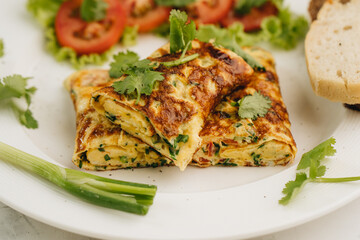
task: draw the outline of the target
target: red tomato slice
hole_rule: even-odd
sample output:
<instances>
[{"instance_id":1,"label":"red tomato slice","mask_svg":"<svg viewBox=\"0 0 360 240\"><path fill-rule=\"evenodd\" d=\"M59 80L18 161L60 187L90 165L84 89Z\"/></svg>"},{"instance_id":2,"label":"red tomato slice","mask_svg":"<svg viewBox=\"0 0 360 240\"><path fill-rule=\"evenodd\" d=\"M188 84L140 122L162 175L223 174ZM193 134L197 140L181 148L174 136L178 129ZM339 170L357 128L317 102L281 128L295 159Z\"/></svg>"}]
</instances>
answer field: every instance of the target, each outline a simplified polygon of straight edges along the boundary
<instances>
[{"instance_id":1,"label":"red tomato slice","mask_svg":"<svg viewBox=\"0 0 360 240\"><path fill-rule=\"evenodd\" d=\"M232 8L234 1L232 0L199 0L187 7L186 9L190 18L194 20L197 25L202 24L210 24L217 23L222 19L226 17Z\"/></svg>"},{"instance_id":2,"label":"red tomato slice","mask_svg":"<svg viewBox=\"0 0 360 240\"><path fill-rule=\"evenodd\" d=\"M156 6L153 0L122 0L127 13L127 25L132 26L138 26L138 32L142 33L151 31L163 23L168 20L171 9L168 7Z\"/></svg>"},{"instance_id":3,"label":"red tomato slice","mask_svg":"<svg viewBox=\"0 0 360 240\"><path fill-rule=\"evenodd\" d=\"M250 13L245 15L238 16L232 11L230 12L226 18L221 21L221 24L225 27L227 27L231 25L236 22L241 22L244 26L244 31L248 32L253 31L260 30L261 26L261 22L266 18L268 17L277 15L278 11L277 7L273 4L270 2L266 2L263 6L256 8L251 9Z\"/></svg>"},{"instance_id":4,"label":"red tomato slice","mask_svg":"<svg viewBox=\"0 0 360 240\"><path fill-rule=\"evenodd\" d=\"M83 21L80 17L79 9L81 5L82 0L71 0L63 3L60 7L55 20L55 29L57 38L61 46L69 47L75 50L79 54L102 53L118 42L123 32L126 22L126 15L125 11L118 0L105 0L109 5L105 19L95 22L89 22Z\"/></svg>"}]
</instances>

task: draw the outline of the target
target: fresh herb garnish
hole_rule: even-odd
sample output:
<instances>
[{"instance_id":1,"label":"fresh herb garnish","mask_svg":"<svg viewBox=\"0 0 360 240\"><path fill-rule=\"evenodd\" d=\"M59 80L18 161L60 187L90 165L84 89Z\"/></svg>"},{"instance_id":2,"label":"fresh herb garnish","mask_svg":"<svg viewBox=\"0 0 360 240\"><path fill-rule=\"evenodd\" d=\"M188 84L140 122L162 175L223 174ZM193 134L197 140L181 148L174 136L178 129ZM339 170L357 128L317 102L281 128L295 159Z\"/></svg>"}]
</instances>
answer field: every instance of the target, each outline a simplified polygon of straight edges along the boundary
<instances>
[{"instance_id":1,"label":"fresh herb garnish","mask_svg":"<svg viewBox=\"0 0 360 240\"><path fill-rule=\"evenodd\" d=\"M97 21L103 20L106 17L108 5L104 0L83 0L83 1L80 8L80 15L83 20L88 22Z\"/></svg>"},{"instance_id":2,"label":"fresh herb garnish","mask_svg":"<svg viewBox=\"0 0 360 240\"><path fill-rule=\"evenodd\" d=\"M21 124L28 128L33 129L37 128L38 126L37 120L35 120L29 108L31 103L31 97L35 92L37 88L33 87L27 88L27 82L29 78L23 77L20 75L14 75L8 76L0 80L0 100L1 104L7 103L10 105L17 116ZM23 110L12 100L15 98L21 98L25 99L27 106L27 110Z\"/></svg>"},{"instance_id":3,"label":"fresh herb garnish","mask_svg":"<svg viewBox=\"0 0 360 240\"><path fill-rule=\"evenodd\" d=\"M105 207L128 212L140 215L145 215L152 204L157 188L156 186L122 181L101 177L72 169L63 168L39 158L23 152L0 142L0 158L14 165L22 168L30 172L38 175L52 182L68 192L93 204ZM82 160L78 165L82 167Z\"/></svg>"},{"instance_id":4,"label":"fresh herb garnish","mask_svg":"<svg viewBox=\"0 0 360 240\"><path fill-rule=\"evenodd\" d=\"M173 9L170 14L169 20L170 22L170 51L171 53L175 53L179 51L183 51L186 47L190 50L192 46L191 45L191 41L195 39L196 33L196 26L193 20L189 22L191 23L187 23L188 19L188 17L186 13L178 10ZM189 45L188 47L186 46Z\"/></svg>"},{"instance_id":5,"label":"fresh herb garnish","mask_svg":"<svg viewBox=\"0 0 360 240\"><path fill-rule=\"evenodd\" d=\"M267 113L268 111L271 107L271 100L268 98L257 92L256 92L252 95L250 95L246 96L239 100L239 108L238 113L241 119L250 119L255 120L259 117L264 117Z\"/></svg>"},{"instance_id":6,"label":"fresh herb garnish","mask_svg":"<svg viewBox=\"0 0 360 240\"><path fill-rule=\"evenodd\" d=\"M199 57L199 54L193 54L189 56L184 57L184 55L183 57L184 51L182 55L179 59L173 61L165 62L161 62L161 64L169 68L172 67L176 66L181 65L188 62L193 60Z\"/></svg>"},{"instance_id":7,"label":"fresh herb garnish","mask_svg":"<svg viewBox=\"0 0 360 240\"><path fill-rule=\"evenodd\" d=\"M109 73L112 78L118 78L125 74L127 75L124 80L120 81L114 82L112 86L113 86L115 91L121 94L130 94L136 91L137 97L136 103L139 102L141 94L151 95L154 85L156 81L162 81L164 78L161 72L154 71L154 63L147 59L140 60L138 55L133 52L129 51L125 53L121 52L113 57L115 61L111 64L111 68Z\"/></svg>"},{"instance_id":8,"label":"fresh herb garnish","mask_svg":"<svg viewBox=\"0 0 360 240\"><path fill-rule=\"evenodd\" d=\"M234 9L237 14L248 14L251 10L251 9L255 7L259 7L263 5L268 0L239 0L235 2L235 7Z\"/></svg>"},{"instance_id":9,"label":"fresh herb garnish","mask_svg":"<svg viewBox=\"0 0 360 240\"><path fill-rule=\"evenodd\" d=\"M0 39L0 58L4 56L4 44L3 39Z\"/></svg>"},{"instance_id":10,"label":"fresh herb garnish","mask_svg":"<svg viewBox=\"0 0 360 240\"><path fill-rule=\"evenodd\" d=\"M330 183L338 183L343 182L356 181L360 180L360 176L355 177L335 178L323 178L326 171L326 167L320 163L327 157L332 156L336 153L334 146L335 142L336 142L334 138L330 138L320 144L310 151L304 154L303 155L297 167L297 171L295 180L290 181L286 183L285 187L282 192L286 195L278 202L283 205L287 205L296 195L304 186L307 182Z\"/></svg>"},{"instance_id":11,"label":"fresh herb garnish","mask_svg":"<svg viewBox=\"0 0 360 240\"><path fill-rule=\"evenodd\" d=\"M170 24L170 53L182 52L180 58L176 60L168 62L160 63L167 67L171 67L183 64L199 57L198 53L185 57L186 52L192 48L192 40L194 40L196 35L196 26L193 20L188 23L188 17L186 13L178 10L173 9L170 14L169 20Z\"/></svg>"},{"instance_id":12,"label":"fresh herb garnish","mask_svg":"<svg viewBox=\"0 0 360 240\"><path fill-rule=\"evenodd\" d=\"M207 42L213 42L214 44L231 50L244 59L250 66L256 70L260 71L264 71L266 69L250 55L245 52L240 46L236 39L234 34L233 34L227 29L217 27L214 25L203 25L199 27L197 33L197 37L200 41Z\"/></svg>"},{"instance_id":13,"label":"fresh herb garnish","mask_svg":"<svg viewBox=\"0 0 360 240\"><path fill-rule=\"evenodd\" d=\"M155 0L156 4L160 6L164 6L179 7L184 7L190 4L195 2L195 0Z\"/></svg>"}]
</instances>

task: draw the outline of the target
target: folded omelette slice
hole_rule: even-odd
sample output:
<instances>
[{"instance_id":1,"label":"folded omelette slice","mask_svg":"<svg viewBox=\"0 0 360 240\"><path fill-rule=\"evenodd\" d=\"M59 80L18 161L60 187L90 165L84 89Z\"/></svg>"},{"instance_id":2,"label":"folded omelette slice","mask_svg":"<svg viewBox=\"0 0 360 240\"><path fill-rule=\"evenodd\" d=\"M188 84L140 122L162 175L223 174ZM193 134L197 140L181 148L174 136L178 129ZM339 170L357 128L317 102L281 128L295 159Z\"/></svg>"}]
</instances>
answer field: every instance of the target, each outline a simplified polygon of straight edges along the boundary
<instances>
[{"instance_id":1,"label":"folded omelette slice","mask_svg":"<svg viewBox=\"0 0 360 240\"><path fill-rule=\"evenodd\" d=\"M122 168L145 167L154 167L172 164L170 160L162 156L145 143L123 131L120 126L112 123L105 117L97 113L90 105L91 94L104 86L110 81L107 70L82 70L71 75L65 81L65 87L68 90L73 101L76 113L76 133L74 154L72 160L75 165L86 170L110 170Z\"/></svg>"},{"instance_id":2,"label":"folded omelette slice","mask_svg":"<svg viewBox=\"0 0 360 240\"><path fill-rule=\"evenodd\" d=\"M132 96L117 93L111 85L95 92L92 97L91 103L97 112L111 120L128 133L140 139L171 160L183 171L190 162L194 154L200 146L202 141L199 134L203 127L207 117L225 95L230 93L237 87L244 86L249 82L254 70L238 55L227 49L194 40L192 49L186 53L189 55L199 53L199 58L181 65L169 68L160 65L156 70L163 73L165 79L155 85L150 96L142 95L139 102ZM177 54L170 54L170 46L167 44L153 53L149 58L151 61L158 62L171 61L179 58L181 53ZM123 81L124 77L112 81Z\"/></svg>"},{"instance_id":3,"label":"folded omelette slice","mask_svg":"<svg viewBox=\"0 0 360 240\"><path fill-rule=\"evenodd\" d=\"M200 134L202 140L202 145L193 157L192 165L196 165L202 167L207 167L213 165L238 166L266 166L285 165L293 160L297 151L296 145L290 130L290 124L287 111L281 95L278 78L275 71L274 60L271 54L258 48L244 49L266 68L266 72L255 72L252 80L247 86L239 89L227 97L223 99L210 116ZM234 106L236 102L248 95L252 95L256 92L260 92L264 96L268 97L272 101L270 109L264 117L260 117L255 120L240 118L238 112L239 107Z\"/></svg>"}]
</instances>

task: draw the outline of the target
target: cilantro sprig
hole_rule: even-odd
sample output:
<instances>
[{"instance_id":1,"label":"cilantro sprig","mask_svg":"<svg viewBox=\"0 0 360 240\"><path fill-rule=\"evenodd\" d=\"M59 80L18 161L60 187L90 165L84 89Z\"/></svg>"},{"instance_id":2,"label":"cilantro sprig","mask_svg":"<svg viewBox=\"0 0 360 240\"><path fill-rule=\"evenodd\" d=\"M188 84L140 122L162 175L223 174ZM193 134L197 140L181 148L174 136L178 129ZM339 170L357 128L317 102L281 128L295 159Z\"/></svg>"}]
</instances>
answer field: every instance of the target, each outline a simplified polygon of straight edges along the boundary
<instances>
[{"instance_id":1,"label":"cilantro sprig","mask_svg":"<svg viewBox=\"0 0 360 240\"><path fill-rule=\"evenodd\" d=\"M282 192L285 196L279 200L279 204L286 205L290 202L305 185L310 182L327 183L338 183L343 182L356 181L360 180L360 176L355 177L335 178L324 178L323 176L325 175L326 169L325 165L322 165L322 161L327 157L333 156L336 152L334 145L336 141L333 137L323 142L308 152L302 155L302 157L297 167L297 171L295 180L290 181L286 183L285 187Z\"/></svg>"},{"instance_id":2,"label":"cilantro sprig","mask_svg":"<svg viewBox=\"0 0 360 240\"><path fill-rule=\"evenodd\" d=\"M21 75L14 75L8 76L0 80L0 103L9 105L13 110L17 116L21 124L28 128L33 129L37 128L38 126L37 120L33 117L32 113L29 108L31 103L31 97L35 92L37 88L33 87L27 88L27 80L31 78L22 77ZM25 99L27 105L27 109L25 111L20 108L13 99L17 99L16 98L20 99L21 98Z\"/></svg>"},{"instance_id":3,"label":"cilantro sprig","mask_svg":"<svg viewBox=\"0 0 360 240\"><path fill-rule=\"evenodd\" d=\"M190 23L186 23L188 22L188 17L186 13L179 10L177 10L173 9L170 14L169 20L170 24L170 51L171 53L175 53L179 51L184 51L185 49L190 50L192 46L191 45L191 41L195 39L196 33L196 26L194 22L195 21L190 21Z\"/></svg>"},{"instance_id":4,"label":"cilantro sprig","mask_svg":"<svg viewBox=\"0 0 360 240\"><path fill-rule=\"evenodd\" d=\"M272 101L267 97L263 96L260 92L254 92L254 94L252 95L248 95L244 97L237 102L232 102L231 105L233 106L237 106L239 107L238 111L238 115L243 119L250 119L255 120L259 117L264 117L267 113L271 107L271 105Z\"/></svg>"},{"instance_id":5,"label":"cilantro sprig","mask_svg":"<svg viewBox=\"0 0 360 240\"><path fill-rule=\"evenodd\" d=\"M84 0L81 5L80 10L80 15L83 20L88 22L97 21L103 20L106 17L108 5L104 0Z\"/></svg>"},{"instance_id":6,"label":"cilantro sprig","mask_svg":"<svg viewBox=\"0 0 360 240\"><path fill-rule=\"evenodd\" d=\"M139 102L141 94L151 95L154 85L156 81L162 81L164 78L161 73L154 70L156 64L147 59L140 60L139 56L134 52L128 51L125 53L121 52L113 57L115 61L111 64L111 68L109 72L110 77L114 78L118 78L124 75L127 75L124 80L120 81L114 82L112 86L113 86L114 90L121 94L131 94L136 92L137 96L136 104Z\"/></svg>"}]
</instances>

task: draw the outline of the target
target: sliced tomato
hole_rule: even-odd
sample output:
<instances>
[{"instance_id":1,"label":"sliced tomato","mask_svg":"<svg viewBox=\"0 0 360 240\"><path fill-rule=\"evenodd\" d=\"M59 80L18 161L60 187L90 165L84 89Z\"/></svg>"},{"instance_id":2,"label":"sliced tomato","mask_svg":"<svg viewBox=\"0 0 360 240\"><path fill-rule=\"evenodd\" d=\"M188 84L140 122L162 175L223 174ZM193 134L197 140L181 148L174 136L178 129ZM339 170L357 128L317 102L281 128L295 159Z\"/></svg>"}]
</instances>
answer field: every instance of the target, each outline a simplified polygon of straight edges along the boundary
<instances>
[{"instance_id":1,"label":"sliced tomato","mask_svg":"<svg viewBox=\"0 0 360 240\"><path fill-rule=\"evenodd\" d=\"M210 24L217 23L222 19L227 16L231 9L232 9L234 2L233 0L198 0L194 3L189 5L186 9L190 18L195 21L196 25L203 24Z\"/></svg>"},{"instance_id":2,"label":"sliced tomato","mask_svg":"<svg viewBox=\"0 0 360 240\"><path fill-rule=\"evenodd\" d=\"M75 50L79 54L102 53L118 42L123 32L126 22L126 13L120 2L117 0L105 0L109 5L105 19L94 22L89 22L83 21L80 17L80 7L83 0L71 0L63 3L60 7L55 20L55 28L57 39L61 46L69 47Z\"/></svg>"},{"instance_id":3,"label":"sliced tomato","mask_svg":"<svg viewBox=\"0 0 360 240\"><path fill-rule=\"evenodd\" d=\"M242 23L244 26L244 31L248 32L253 31L260 30L262 21L266 18L272 16L274 16L278 14L278 10L276 6L272 3L270 2L266 2L265 4L261 6L256 8L252 8L249 14L243 15L236 15L232 10L228 15L228 16L221 21L221 24L225 27L227 27L237 22Z\"/></svg>"},{"instance_id":4,"label":"sliced tomato","mask_svg":"<svg viewBox=\"0 0 360 240\"><path fill-rule=\"evenodd\" d=\"M127 25L132 26L138 26L138 32L150 32L163 23L168 20L171 9L172 8L160 6L156 6L153 0L122 0L127 13Z\"/></svg>"}]
</instances>

